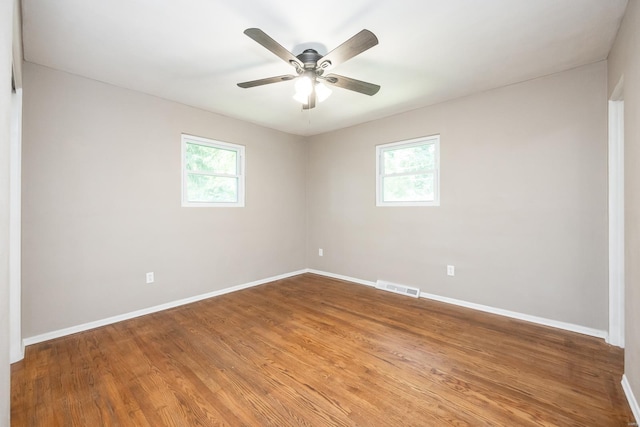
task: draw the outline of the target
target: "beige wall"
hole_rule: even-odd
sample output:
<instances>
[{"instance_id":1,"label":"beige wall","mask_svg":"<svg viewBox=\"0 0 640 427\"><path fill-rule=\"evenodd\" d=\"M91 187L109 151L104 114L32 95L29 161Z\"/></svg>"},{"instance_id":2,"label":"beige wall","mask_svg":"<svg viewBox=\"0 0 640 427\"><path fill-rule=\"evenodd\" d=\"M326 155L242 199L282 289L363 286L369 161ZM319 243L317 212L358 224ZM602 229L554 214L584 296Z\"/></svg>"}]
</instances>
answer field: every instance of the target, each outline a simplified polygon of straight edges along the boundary
<instances>
[{"instance_id":1,"label":"beige wall","mask_svg":"<svg viewBox=\"0 0 640 427\"><path fill-rule=\"evenodd\" d=\"M311 268L371 281L381 279L418 287L425 292L606 331L608 315L606 62L589 66L414 111L351 128L310 138L308 181L308 263ZM375 145L432 134L441 134L441 207L375 207ZM446 277L446 264L456 265L456 277ZM318 248L324 248L324 257L318 257Z\"/></svg>"},{"instance_id":2,"label":"beige wall","mask_svg":"<svg viewBox=\"0 0 640 427\"><path fill-rule=\"evenodd\" d=\"M23 224L23 336L28 337L308 267L367 280L383 279L420 287L425 292L602 330L607 330L607 287L606 62L599 63L312 138L296 137L28 63L24 69ZM247 145L247 207L242 209L182 208L180 204L180 132ZM442 191L441 207L405 208L375 208L375 144L441 133ZM157 284L145 285L143 274L154 270ZM456 277L446 277L445 265L456 265ZM317 248L324 248L324 257L318 257Z\"/></svg>"},{"instance_id":3,"label":"beige wall","mask_svg":"<svg viewBox=\"0 0 640 427\"><path fill-rule=\"evenodd\" d=\"M622 77L624 77L623 95L624 99L625 127L624 137L625 145L625 327L625 373L637 399L640 398L640 265L638 261L640 257L640 124L638 119L640 115L640 1L630 0L622 25L608 60L609 91L610 95Z\"/></svg>"},{"instance_id":4,"label":"beige wall","mask_svg":"<svg viewBox=\"0 0 640 427\"><path fill-rule=\"evenodd\" d=\"M23 337L29 337L240 284L305 268L305 177L306 147L301 138L274 131L175 103L31 64L24 65L23 202ZM181 208L180 132L246 145L246 208ZM145 272L155 271L155 284L145 285Z\"/></svg>"},{"instance_id":5,"label":"beige wall","mask_svg":"<svg viewBox=\"0 0 640 427\"><path fill-rule=\"evenodd\" d=\"M0 86L0 427L9 426L10 406L10 351L9 338L10 334L9 315L9 178L9 158L11 107L11 82L13 22L13 1L3 0L0 4L0 82L3 82Z\"/></svg>"}]
</instances>

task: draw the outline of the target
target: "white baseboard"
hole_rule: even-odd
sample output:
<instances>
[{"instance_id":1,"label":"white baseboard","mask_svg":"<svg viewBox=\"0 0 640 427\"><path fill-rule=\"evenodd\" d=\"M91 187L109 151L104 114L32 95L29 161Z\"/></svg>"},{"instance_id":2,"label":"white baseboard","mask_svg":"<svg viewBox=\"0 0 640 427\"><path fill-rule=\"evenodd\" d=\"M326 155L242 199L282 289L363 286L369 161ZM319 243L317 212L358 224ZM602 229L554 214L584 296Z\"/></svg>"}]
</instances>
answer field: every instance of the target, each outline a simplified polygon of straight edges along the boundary
<instances>
[{"instance_id":1,"label":"white baseboard","mask_svg":"<svg viewBox=\"0 0 640 427\"><path fill-rule=\"evenodd\" d=\"M306 272L320 275L333 278L347 281L372 287L376 287L376 282L368 281L355 278L327 272L311 269L306 269Z\"/></svg>"},{"instance_id":2,"label":"white baseboard","mask_svg":"<svg viewBox=\"0 0 640 427\"><path fill-rule=\"evenodd\" d=\"M530 315L488 306L436 295L424 292L420 292L420 297L463 307L516 319L578 333L604 339L606 340L608 336L607 331L590 328L583 326ZM334 278L365 285L375 287L375 282L368 281L350 277L307 268L307 272Z\"/></svg>"},{"instance_id":3,"label":"white baseboard","mask_svg":"<svg viewBox=\"0 0 640 427\"><path fill-rule=\"evenodd\" d=\"M24 358L24 356L25 346L23 341L20 341L18 348L11 347L10 352L10 364L12 364L18 362Z\"/></svg>"},{"instance_id":4,"label":"white baseboard","mask_svg":"<svg viewBox=\"0 0 640 427\"><path fill-rule=\"evenodd\" d=\"M267 278L179 300L87 323L34 336L23 339L23 349L22 356L24 356L24 347L30 345L107 325L195 302L217 296L305 273L311 273L372 287L376 286L375 282L313 269L301 270ZM420 297L447 303L512 318L601 338L607 339L607 332L582 326L515 312L487 306L421 292Z\"/></svg>"},{"instance_id":5,"label":"white baseboard","mask_svg":"<svg viewBox=\"0 0 640 427\"><path fill-rule=\"evenodd\" d=\"M608 335L606 331L590 328L583 326L554 320L526 314L493 307L440 296L427 293L421 292L420 297L447 303L493 314L497 314L503 316L546 326L578 333L599 338L606 339Z\"/></svg>"},{"instance_id":6,"label":"white baseboard","mask_svg":"<svg viewBox=\"0 0 640 427\"><path fill-rule=\"evenodd\" d=\"M640 407L632 390L626 374L622 378L622 387L625 393L627 400L634 415L636 422L640 424Z\"/></svg>"},{"instance_id":7,"label":"white baseboard","mask_svg":"<svg viewBox=\"0 0 640 427\"><path fill-rule=\"evenodd\" d=\"M34 336L23 339L23 347L49 340L92 329L130 319L176 307L244 289L283 279L305 273L307 270L301 270L292 272L255 281L187 298L178 300L155 306L87 323Z\"/></svg>"}]
</instances>

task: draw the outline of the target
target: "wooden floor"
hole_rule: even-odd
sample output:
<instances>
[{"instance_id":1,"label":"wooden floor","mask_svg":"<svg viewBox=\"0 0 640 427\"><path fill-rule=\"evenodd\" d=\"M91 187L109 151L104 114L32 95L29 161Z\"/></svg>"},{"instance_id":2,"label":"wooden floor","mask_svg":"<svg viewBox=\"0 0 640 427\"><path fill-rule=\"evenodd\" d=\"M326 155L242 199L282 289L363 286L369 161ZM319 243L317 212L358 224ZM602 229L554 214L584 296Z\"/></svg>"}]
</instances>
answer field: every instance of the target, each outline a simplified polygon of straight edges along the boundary
<instances>
[{"instance_id":1,"label":"wooden floor","mask_svg":"<svg viewBox=\"0 0 640 427\"><path fill-rule=\"evenodd\" d=\"M12 366L12 426L352 426L541 426L626 426L634 420L620 387L623 353L597 339L422 299L415 299L309 274L291 278L28 347L23 361Z\"/></svg>"}]
</instances>

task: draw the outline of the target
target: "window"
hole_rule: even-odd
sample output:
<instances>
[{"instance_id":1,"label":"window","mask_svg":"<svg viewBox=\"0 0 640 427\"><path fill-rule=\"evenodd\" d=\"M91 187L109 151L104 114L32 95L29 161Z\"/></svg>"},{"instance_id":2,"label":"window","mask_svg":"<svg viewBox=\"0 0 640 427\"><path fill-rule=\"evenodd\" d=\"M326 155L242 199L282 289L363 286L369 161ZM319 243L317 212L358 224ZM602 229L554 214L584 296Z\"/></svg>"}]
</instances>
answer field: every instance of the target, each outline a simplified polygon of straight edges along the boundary
<instances>
[{"instance_id":1,"label":"window","mask_svg":"<svg viewBox=\"0 0 640 427\"><path fill-rule=\"evenodd\" d=\"M376 182L376 206L439 206L439 135L438 135L376 146L377 177Z\"/></svg>"},{"instance_id":2,"label":"window","mask_svg":"<svg viewBox=\"0 0 640 427\"><path fill-rule=\"evenodd\" d=\"M240 207L244 206L244 147L238 145L182 134L182 206L213 206Z\"/></svg>"}]
</instances>

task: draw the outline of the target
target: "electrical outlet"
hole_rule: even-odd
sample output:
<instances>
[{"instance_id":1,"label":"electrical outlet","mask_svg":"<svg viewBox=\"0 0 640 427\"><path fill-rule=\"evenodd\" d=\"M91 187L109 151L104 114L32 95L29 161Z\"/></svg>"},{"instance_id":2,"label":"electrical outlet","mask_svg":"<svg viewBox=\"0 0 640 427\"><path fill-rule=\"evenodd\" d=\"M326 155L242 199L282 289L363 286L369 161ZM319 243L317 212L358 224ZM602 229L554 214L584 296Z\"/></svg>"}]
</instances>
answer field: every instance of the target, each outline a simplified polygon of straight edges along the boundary
<instances>
[{"instance_id":1,"label":"electrical outlet","mask_svg":"<svg viewBox=\"0 0 640 427\"><path fill-rule=\"evenodd\" d=\"M147 284L154 283L154 272L150 272L146 273L146 282Z\"/></svg>"},{"instance_id":2,"label":"electrical outlet","mask_svg":"<svg viewBox=\"0 0 640 427\"><path fill-rule=\"evenodd\" d=\"M447 265L447 275L450 276L455 276L455 266L451 265Z\"/></svg>"},{"instance_id":3,"label":"electrical outlet","mask_svg":"<svg viewBox=\"0 0 640 427\"><path fill-rule=\"evenodd\" d=\"M319 247L318 254L321 258L323 255L323 249L321 248L320 249Z\"/></svg>"}]
</instances>

